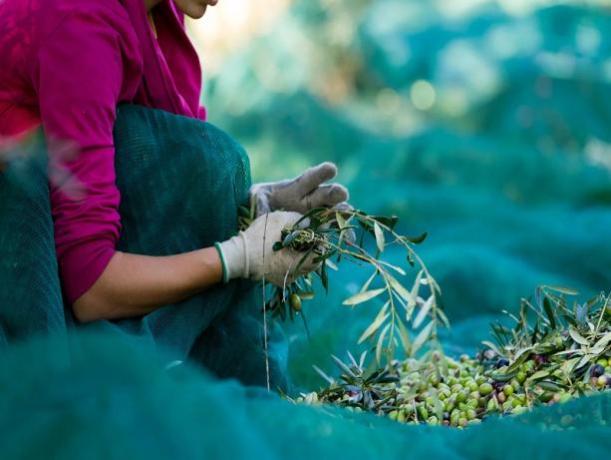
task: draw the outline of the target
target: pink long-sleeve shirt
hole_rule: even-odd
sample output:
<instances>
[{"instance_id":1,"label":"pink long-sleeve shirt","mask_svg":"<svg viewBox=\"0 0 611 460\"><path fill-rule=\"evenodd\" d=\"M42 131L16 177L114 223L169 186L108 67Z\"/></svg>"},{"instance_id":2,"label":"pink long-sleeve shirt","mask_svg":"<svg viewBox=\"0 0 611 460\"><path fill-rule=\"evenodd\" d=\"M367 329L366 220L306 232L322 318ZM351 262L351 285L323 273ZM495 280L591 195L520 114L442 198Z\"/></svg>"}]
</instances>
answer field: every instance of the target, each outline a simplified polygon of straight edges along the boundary
<instances>
[{"instance_id":1,"label":"pink long-sleeve shirt","mask_svg":"<svg viewBox=\"0 0 611 460\"><path fill-rule=\"evenodd\" d=\"M0 137L16 138L42 125L49 144L51 170L50 192L57 254L64 293L71 304L88 290L100 276L113 256L120 231L119 195L115 182L113 132L117 104L131 102L187 116L205 118L205 112L200 106L201 72L197 56L184 30L183 18L171 0L163 0L153 11L157 35L152 32L143 0L1 0L0 8Z\"/></svg>"}]
</instances>

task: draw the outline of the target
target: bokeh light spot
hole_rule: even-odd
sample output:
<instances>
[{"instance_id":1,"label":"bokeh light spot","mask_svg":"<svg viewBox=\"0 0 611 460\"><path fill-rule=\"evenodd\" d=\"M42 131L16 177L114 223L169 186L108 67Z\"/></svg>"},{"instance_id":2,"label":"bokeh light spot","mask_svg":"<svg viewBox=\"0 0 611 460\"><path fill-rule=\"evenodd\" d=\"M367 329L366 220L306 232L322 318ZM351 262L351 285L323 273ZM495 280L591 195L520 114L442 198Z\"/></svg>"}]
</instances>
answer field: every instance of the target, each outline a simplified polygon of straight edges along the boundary
<instances>
[{"instance_id":1,"label":"bokeh light spot","mask_svg":"<svg viewBox=\"0 0 611 460\"><path fill-rule=\"evenodd\" d=\"M432 108L436 100L436 93L435 89L431 83L425 80L418 80L411 85L410 92L410 99L415 108L419 110L428 110Z\"/></svg>"}]
</instances>

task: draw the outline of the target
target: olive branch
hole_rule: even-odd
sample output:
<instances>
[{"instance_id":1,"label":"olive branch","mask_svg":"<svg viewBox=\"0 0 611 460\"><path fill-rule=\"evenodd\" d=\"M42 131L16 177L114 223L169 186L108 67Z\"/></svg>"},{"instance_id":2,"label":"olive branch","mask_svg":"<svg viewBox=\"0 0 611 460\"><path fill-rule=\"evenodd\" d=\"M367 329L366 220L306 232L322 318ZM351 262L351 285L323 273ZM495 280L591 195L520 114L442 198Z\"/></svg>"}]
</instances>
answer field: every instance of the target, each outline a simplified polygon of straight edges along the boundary
<instances>
[{"instance_id":1,"label":"olive branch","mask_svg":"<svg viewBox=\"0 0 611 460\"><path fill-rule=\"evenodd\" d=\"M315 295L314 288L314 277L319 279L325 291L329 290L328 270L338 270L338 266L344 259L361 266L367 265L373 268L373 272L357 292L343 301L343 305L352 308L382 298L386 298L372 322L367 326L358 339L359 344L369 341L374 346L376 360L379 365L385 357L388 363L393 359L399 346L408 357L415 356L427 343L431 349L441 350L438 340L438 327L449 327L449 322L440 305L441 289L413 247L426 239L426 233L415 237L402 236L394 230L398 222L398 217L373 216L356 209L343 209L315 208L308 212L291 227L283 229L280 240L274 244L274 250L289 248L303 254L294 268L286 274L284 286L274 288L269 299L265 302L264 310L283 320L300 316L309 335L308 328L301 301L312 299ZM406 270L381 258L390 246L399 246L404 250L407 263L417 271L408 290L405 285L409 279ZM240 228L246 228L256 215L255 204L251 203L250 208L241 209ZM312 274L299 275L300 270L307 259L321 264L320 268Z\"/></svg>"}]
</instances>

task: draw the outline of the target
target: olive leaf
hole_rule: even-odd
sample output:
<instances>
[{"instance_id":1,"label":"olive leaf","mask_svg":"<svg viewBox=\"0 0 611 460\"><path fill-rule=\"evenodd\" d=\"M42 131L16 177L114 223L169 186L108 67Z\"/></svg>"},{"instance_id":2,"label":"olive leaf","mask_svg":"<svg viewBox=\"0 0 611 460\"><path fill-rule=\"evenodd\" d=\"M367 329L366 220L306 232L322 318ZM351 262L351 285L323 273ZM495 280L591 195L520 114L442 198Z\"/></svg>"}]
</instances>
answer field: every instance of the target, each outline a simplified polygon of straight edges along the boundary
<instances>
[{"instance_id":1,"label":"olive leaf","mask_svg":"<svg viewBox=\"0 0 611 460\"><path fill-rule=\"evenodd\" d=\"M433 303L435 299L434 296L430 296L426 301L421 307L413 322L413 326L416 330L420 326L428 314L431 310Z\"/></svg>"},{"instance_id":2,"label":"olive leaf","mask_svg":"<svg viewBox=\"0 0 611 460\"><path fill-rule=\"evenodd\" d=\"M420 244L425 241L428 235L426 232L416 237L411 237L405 236L403 237L405 240L410 242L414 244Z\"/></svg>"},{"instance_id":3,"label":"olive leaf","mask_svg":"<svg viewBox=\"0 0 611 460\"><path fill-rule=\"evenodd\" d=\"M588 340L583 337L577 330L577 329L572 326L569 326L568 332L572 339L577 343L581 345L589 345L589 344Z\"/></svg>"},{"instance_id":4,"label":"olive leaf","mask_svg":"<svg viewBox=\"0 0 611 460\"><path fill-rule=\"evenodd\" d=\"M411 350L411 355L415 355L417 352L424 344L430 337L433 330L434 323L431 321L421 330L414 340Z\"/></svg>"},{"instance_id":5,"label":"olive leaf","mask_svg":"<svg viewBox=\"0 0 611 460\"><path fill-rule=\"evenodd\" d=\"M530 376L529 380L534 381L542 379L549 376L551 372L543 370L542 371L538 371L536 372L531 376Z\"/></svg>"},{"instance_id":6,"label":"olive leaf","mask_svg":"<svg viewBox=\"0 0 611 460\"><path fill-rule=\"evenodd\" d=\"M543 299L543 306L546 313L552 329L556 329L556 322L554 313L551 306L550 300L547 297Z\"/></svg>"},{"instance_id":7,"label":"olive leaf","mask_svg":"<svg viewBox=\"0 0 611 460\"><path fill-rule=\"evenodd\" d=\"M383 348L383 343L386 336L390 328L391 324L387 324L382 331L379 336L378 339L376 346L376 352L375 354L376 358L376 362L381 363L381 359Z\"/></svg>"},{"instance_id":8,"label":"olive leaf","mask_svg":"<svg viewBox=\"0 0 611 460\"><path fill-rule=\"evenodd\" d=\"M555 291L560 293L563 294L571 296L575 296L579 294L578 291L564 287L558 286L552 286L546 285L541 287L543 288L543 289Z\"/></svg>"},{"instance_id":9,"label":"olive leaf","mask_svg":"<svg viewBox=\"0 0 611 460\"><path fill-rule=\"evenodd\" d=\"M358 304L366 302L376 297L385 291L384 287L383 288L375 289L363 292L360 292L343 301L343 305L350 306L358 305Z\"/></svg>"},{"instance_id":10,"label":"olive leaf","mask_svg":"<svg viewBox=\"0 0 611 460\"><path fill-rule=\"evenodd\" d=\"M328 257L326 260L325 258L325 263L328 267L334 271L339 271L339 269L336 264L332 262Z\"/></svg>"},{"instance_id":11,"label":"olive leaf","mask_svg":"<svg viewBox=\"0 0 611 460\"><path fill-rule=\"evenodd\" d=\"M378 270L376 269L374 272L367 280L361 288L360 292L364 292L368 290L371 284L378 274Z\"/></svg>"},{"instance_id":12,"label":"olive leaf","mask_svg":"<svg viewBox=\"0 0 611 460\"><path fill-rule=\"evenodd\" d=\"M374 230L377 247L381 254L384 250L385 246L385 237L383 232L380 226L377 222L374 222Z\"/></svg>"},{"instance_id":13,"label":"olive leaf","mask_svg":"<svg viewBox=\"0 0 611 460\"><path fill-rule=\"evenodd\" d=\"M609 343L611 343L611 332L608 332L600 339L596 342L592 348L592 352L595 353L600 354ZM596 352L594 350L601 350Z\"/></svg>"},{"instance_id":14,"label":"olive leaf","mask_svg":"<svg viewBox=\"0 0 611 460\"><path fill-rule=\"evenodd\" d=\"M387 302L384 306L380 311L375 319L367 328L362 334L358 340L358 344L362 343L375 333L388 318L391 315L387 311L389 303Z\"/></svg>"},{"instance_id":15,"label":"olive leaf","mask_svg":"<svg viewBox=\"0 0 611 460\"><path fill-rule=\"evenodd\" d=\"M402 320L399 319L397 322L399 333L400 340L402 344L405 354L408 355L410 354L410 347L411 347L408 330Z\"/></svg>"},{"instance_id":16,"label":"olive leaf","mask_svg":"<svg viewBox=\"0 0 611 460\"><path fill-rule=\"evenodd\" d=\"M340 212L336 212L335 217L340 231L345 229L347 227L347 223L343 216L342 216Z\"/></svg>"}]
</instances>

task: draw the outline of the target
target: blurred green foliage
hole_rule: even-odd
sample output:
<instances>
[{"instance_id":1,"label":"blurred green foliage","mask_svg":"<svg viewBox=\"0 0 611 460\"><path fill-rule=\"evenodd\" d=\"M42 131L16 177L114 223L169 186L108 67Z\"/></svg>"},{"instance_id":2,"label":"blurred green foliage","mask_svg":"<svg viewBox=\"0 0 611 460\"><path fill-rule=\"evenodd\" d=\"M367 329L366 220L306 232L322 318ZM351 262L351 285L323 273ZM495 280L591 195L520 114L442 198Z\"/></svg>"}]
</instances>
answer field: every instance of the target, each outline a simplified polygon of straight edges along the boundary
<instances>
[{"instance_id":1,"label":"blurred green foliage","mask_svg":"<svg viewBox=\"0 0 611 460\"><path fill-rule=\"evenodd\" d=\"M428 230L430 237L419 251L442 287L444 306L455 326L450 333L451 343L461 349L473 348L487 333L487 323L504 308L512 309L540 283L572 286L586 296L611 288L611 130L611 39L606 32L611 26L611 10L592 2L574 2L538 7L536 1L522 14L511 13L499 2L424 2L416 0L297 0L270 34L258 38L230 59L218 77L206 84L211 119L237 137L250 151L255 179L284 178L318 161L333 160L340 166L340 180L350 185L352 204L368 212L400 215L402 233L415 234ZM339 301L355 291L368 274L357 267L344 266L336 276L330 293L305 306L314 333L309 343L299 327L286 329L292 340L291 363L296 383L309 387L320 383L310 369L312 363L330 367L328 355L352 348L362 329L375 316L376 304L348 311ZM460 9L458 5L476 3L477 7Z\"/></svg>"}]
</instances>

